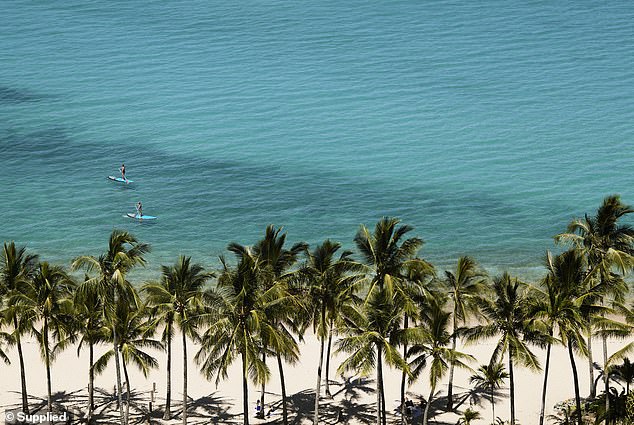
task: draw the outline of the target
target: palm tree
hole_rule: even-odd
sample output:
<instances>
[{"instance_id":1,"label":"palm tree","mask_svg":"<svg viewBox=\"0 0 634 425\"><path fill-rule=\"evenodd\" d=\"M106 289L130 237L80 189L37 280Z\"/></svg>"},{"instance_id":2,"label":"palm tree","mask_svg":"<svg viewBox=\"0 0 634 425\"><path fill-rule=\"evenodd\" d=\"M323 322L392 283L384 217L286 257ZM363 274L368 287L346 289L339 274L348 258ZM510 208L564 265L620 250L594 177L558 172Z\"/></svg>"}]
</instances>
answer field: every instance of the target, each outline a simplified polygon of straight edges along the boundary
<instances>
[{"instance_id":1,"label":"palm tree","mask_svg":"<svg viewBox=\"0 0 634 425\"><path fill-rule=\"evenodd\" d=\"M29 281L35 273L36 267L38 260L36 255L27 254L25 247L17 248L14 242L3 244L2 258L0 260L0 284L6 294L11 295L23 293L28 286ZM11 343L17 346L20 368L21 383L22 411L27 414L29 414L27 385L26 380L24 359L22 350L21 337L24 333L30 329L32 318L18 307L9 305L3 311L4 320L5 320L13 325L13 331L11 335Z\"/></svg>"},{"instance_id":2,"label":"palm tree","mask_svg":"<svg viewBox=\"0 0 634 425\"><path fill-rule=\"evenodd\" d=\"M475 411L470 408L467 408L461 417L458 422L458 425L470 425L472 421L477 420L482 418L482 417L479 412Z\"/></svg>"},{"instance_id":3,"label":"palm tree","mask_svg":"<svg viewBox=\"0 0 634 425\"><path fill-rule=\"evenodd\" d=\"M616 379L625 383L626 385L626 394L630 394L630 386L634 381L634 364L630 362L629 358L624 358L622 364L616 365L612 367L612 371L615 375Z\"/></svg>"},{"instance_id":4,"label":"palm tree","mask_svg":"<svg viewBox=\"0 0 634 425\"><path fill-rule=\"evenodd\" d=\"M505 370L503 363L497 362L499 363L490 363L486 365L481 365L477 370L477 372L470 377L470 383L475 384L477 388L489 392L492 409L492 421L495 420L495 400L494 396L496 390L500 389L505 379L506 379L510 376Z\"/></svg>"},{"instance_id":5,"label":"palm tree","mask_svg":"<svg viewBox=\"0 0 634 425\"><path fill-rule=\"evenodd\" d=\"M383 392L383 359L390 365L409 372L409 367L397 350L396 345L404 339L403 331L400 327L402 310L396 305L394 295L390 295L385 291L374 290L365 303L351 308L347 313L347 334L337 342L337 351L351 354L342 363L338 369L338 373L342 374L347 371L353 371L367 377L376 368L377 425L386 424L386 413Z\"/></svg>"},{"instance_id":6,"label":"palm tree","mask_svg":"<svg viewBox=\"0 0 634 425\"><path fill-rule=\"evenodd\" d=\"M425 307L425 312L420 316L421 325L413 330L411 338L414 342L407 355L415 357L410 362L413 378L417 378L428 365L429 367L430 392L424 412L422 425L427 425L429 411L438 383L447 373L450 364L463 368L470 369L463 361L473 359L472 356L456 351L455 348L448 348L454 339L449 330L450 317L453 313L445 310L448 298L439 293L428 297Z\"/></svg>"},{"instance_id":7,"label":"palm tree","mask_svg":"<svg viewBox=\"0 0 634 425\"><path fill-rule=\"evenodd\" d=\"M512 278L506 271L502 276L494 279L493 284L494 299L480 298L477 303L488 324L478 325L465 331L467 341L473 341L483 338L490 338L500 334L499 338L491 358L491 363L496 364L504 354L508 354L508 359L511 423L515 424L515 398L513 365L517 362L533 370L540 370L539 362L535 354L531 352L528 343L544 346L548 338L535 329L527 313L528 298L525 289L525 285L521 284L517 278Z\"/></svg>"},{"instance_id":8,"label":"palm tree","mask_svg":"<svg viewBox=\"0 0 634 425\"><path fill-rule=\"evenodd\" d=\"M572 350L576 348L586 355L587 351L582 332L584 325L584 319L582 313L582 306L589 308L585 300L593 298L593 294L587 291L587 281L590 276L586 274L586 268L584 257L576 250L570 250L553 258L551 254L547 252L546 261L547 275L543 282L544 290L535 288L536 299L530 313L533 317L543 319L550 339L551 339L557 330L559 341L569 349L574 381L578 423L581 425L581 408L577 373ZM552 340L548 340L547 345L547 351L540 414L540 425L543 425Z\"/></svg>"},{"instance_id":9,"label":"palm tree","mask_svg":"<svg viewBox=\"0 0 634 425\"><path fill-rule=\"evenodd\" d=\"M104 342L107 336L107 331L103 319L103 306L100 298L94 286L87 286L83 292L75 291L74 295L75 319L75 331L81 335L77 348L77 356L85 344L88 344L89 352L89 370L88 403L87 422L91 424L93 413L95 408L94 399L94 347L96 343ZM90 279L87 275L83 281Z\"/></svg>"},{"instance_id":10,"label":"palm tree","mask_svg":"<svg viewBox=\"0 0 634 425\"><path fill-rule=\"evenodd\" d=\"M293 297L284 295L281 299L285 300L264 312L276 329L272 335L262 333L264 347L262 351L263 361L266 361L267 352L271 351L277 359L280 376L282 396L282 417L284 425L288 424L287 400L282 358L291 364L296 362L299 357L299 348L289 328L297 328L288 313L297 309L301 303ZM266 229L264 238L257 242L253 248L253 252L260 260L261 265L269 270L269 274L272 278L264 282L263 291L274 285L286 284L287 280L294 276L294 272L288 270L297 262L299 254L306 251L309 246L303 242L294 244L290 249L285 248L286 234L282 233L282 228L277 228L270 224ZM261 396L261 406L264 407L265 384L263 384ZM282 338L273 338L274 334Z\"/></svg>"},{"instance_id":11,"label":"palm tree","mask_svg":"<svg viewBox=\"0 0 634 425\"><path fill-rule=\"evenodd\" d=\"M204 319L209 326L201 337L201 347L195 357L195 361L200 365L203 373L208 380L215 376L216 385L228 376L227 372L229 367L239 355L242 365L243 405L243 425L249 425L248 378L257 384L267 381L271 373L260 357L262 346L260 336L263 328L270 328L270 324L266 322L264 311L269 305L276 302L280 293L279 286L275 284L265 291L261 290L260 285L263 280L270 279L267 272L250 248L231 243L228 248L238 259L238 264L231 268L222 257L222 271L219 277L216 289L207 293L206 302L210 304L211 312L196 319L200 324Z\"/></svg>"},{"instance_id":12,"label":"palm tree","mask_svg":"<svg viewBox=\"0 0 634 425\"><path fill-rule=\"evenodd\" d=\"M173 327L176 323L181 330L183 347L183 387L182 420L184 425L187 423L187 334L193 339L198 339L195 327L191 325L190 319L201 311L203 307L203 291L206 283L214 274L205 271L200 264L191 264L191 257L180 256L174 266L162 266L162 280L157 283L149 283L143 286L143 290L147 295L147 303L152 306L153 315L161 322L165 323L162 339L163 343L167 345L167 390L164 420L170 420L171 376L171 342L173 335Z\"/></svg>"},{"instance_id":13,"label":"palm tree","mask_svg":"<svg viewBox=\"0 0 634 425\"><path fill-rule=\"evenodd\" d=\"M113 341L116 334L118 346L109 350L98 359L94 366L97 375L104 371L110 359L120 355L126 384L126 401L125 422L129 423L129 410L131 402L131 388L127 366L134 363L146 378L150 369L158 367L158 363L156 359L142 349L149 348L162 350L163 346L160 342L150 338L155 329L154 323L149 319L145 305L134 303L135 297L131 301L124 299L119 299L115 314L117 319L114 323L115 328L109 328L108 340Z\"/></svg>"},{"instance_id":14,"label":"palm tree","mask_svg":"<svg viewBox=\"0 0 634 425\"><path fill-rule=\"evenodd\" d=\"M52 329L57 340L62 342L71 330L68 325L72 316L72 292L75 285L73 281L60 266L53 266L46 262L40 262L24 293L16 293L11 297L10 302L35 320L42 323L42 328L34 333L38 336L42 357L45 363L47 384L47 411L52 412L52 401L51 362L54 358L55 353L51 344L50 338Z\"/></svg>"},{"instance_id":15,"label":"palm tree","mask_svg":"<svg viewBox=\"0 0 634 425\"><path fill-rule=\"evenodd\" d=\"M452 350L456 349L458 325L465 323L470 314L474 312L476 306L474 302L476 296L480 294L484 285L485 274L479 270L475 260L467 256L459 257L455 272L445 271L446 277L445 286L448 290L449 296L453 304L452 323ZM452 411L453 405L453 388L454 362L451 360L449 370L448 397L447 404L447 409Z\"/></svg>"},{"instance_id":16,"label":"palm tree","mask_svg":"<svg viewBox=\"0 0 634 425\"><path fill-rule=\"evenodd\" d=\"M634 211L631 207L622 203L618 195L610 195L604 199L595 216L590 217L586 214L584 218L571 221L566 232L555 236L555 241L561 243L570 243L587 257L589 275L598 272L600 283L606 293L611 293L619 302L626 288L621 279L615 279L611 270L616 267L624 274L634 263L633 252L634 230L630 226L618 224L620 219ZM603 345L604 370L607 366L607 340L604 336ZM589 356L590 380L591 389L593 386L593 373L591 350ZM606 373L604 376L605 392L608 393L609 381ZM606 397L606 411L609 411L609 397ZM588 332L588 342L590 343L592 331L591 328ZM613 284L620 281L621 284Z\"/></svg>"},{"instance_id":17,"label":"palm tree","mask_svg":"<svg viewBox=\"0 0 634 425\"><path fill-rule=\"evenodd\" d=\"M352 251L343 251L337 259L336 255L342 245L327 239L308 254L308 264L302 270L309 282L309 298L313 327L320 341L320 352L317 378L314 417L313 424L317 425L319 418L319 406L325 339L330 336L330 323L340 313L341 301L350 299L350 295L354 294L358 280L359 264L351 259Z\"/></svg>"},{"instance_id":18,"label":"palm tree","mask_svg":"<svg viewBox=\"0 0 634 425\"><path fill-rule=\"evenodd\" d=\"M102 302L104 320L112 333L112 341L115 360L117 391L120 420L121 425L125 425L126 418L123 411L121 377L121 368L119 354L119 339L117 333L117 309L119 305L119 301L128 302L136 297L136 293L126 278L126 274L135 266L146 264L143 255L149 251L149 245L140 243L131 233L114 229L110 236L107 251L98 257L88 256L81 256L73 260L71 267L75 270L83 268L89 273L95 271L97 275L85 281L78 289L80 294L89 290L95 290Z\"/></svg>"},{"instance_id":19,"label":"palm tree","mask_svg":"<svg viewBox=\"0 0 634 425\"><path fill-rule=\"evenodd\" d=\"M401 221L396 218L384 217L377 222L373 234L365 226L361 226L354 239L355 244L364 262L370 269L368 294L366 299L370 299L373 292L386 290L389 296L396 292L399 296L398 304L402 306L402 315L405 326L408 326L407 316L413 314L414 304L411 294L412 285L407 284L411 281L419 290L423 279L407 279L409 273L427 277L434 274L433 266L416 256L423 244L423 240L417 237L405 239L405 235L414 229L407 225L399 225ZM405 384L405 377L402 377L401 394L401 404L404 409ZM405 344L404 353L408 352ZM382 360L379 356L378 363Z\"/></svg>"}]
</instances>

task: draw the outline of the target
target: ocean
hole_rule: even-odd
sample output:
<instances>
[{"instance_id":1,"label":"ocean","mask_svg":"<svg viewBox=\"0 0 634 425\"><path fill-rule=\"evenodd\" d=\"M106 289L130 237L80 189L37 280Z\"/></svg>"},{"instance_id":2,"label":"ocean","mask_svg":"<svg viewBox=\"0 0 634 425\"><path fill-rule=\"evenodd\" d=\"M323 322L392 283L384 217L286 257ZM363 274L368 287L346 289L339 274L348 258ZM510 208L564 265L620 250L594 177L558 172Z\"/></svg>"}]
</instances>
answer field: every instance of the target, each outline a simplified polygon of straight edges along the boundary
<instances>
[{"instance_id":1,"label":"ocean","mask_svg":"<svg viewBox=\"0 0 634 425\"><path fill-rule=\"evenodd\" d=\"M371 228L381 216L397 216L426 241L420 255L447 269L462 255L471 255L493 274L506 270L529 279L538 278L546 250L558 250L551 237L564 230L571 219L594 213L606 195L618 192L626 203L634 204L634 8L631 2L549 1L347 1L291 2L268 0L233 2L203 1L70 1L40 2L3 0L0 21L0 241L14 240L49 261L65 264L78 255L100 255L112 229L126 229L153 248L140 279L158 279L160 264L173 264L179 254L190 255L197 262L215 268L228 243L254 244L269 223L284 227L290 242L306 241L312 245L330 237L350 248L361 223ZM158 216L156 223L137 223L123 216L141 199L146 214ZM124 162L134 184L125 186L107 181Z\"/></svg>"}]
</instances>

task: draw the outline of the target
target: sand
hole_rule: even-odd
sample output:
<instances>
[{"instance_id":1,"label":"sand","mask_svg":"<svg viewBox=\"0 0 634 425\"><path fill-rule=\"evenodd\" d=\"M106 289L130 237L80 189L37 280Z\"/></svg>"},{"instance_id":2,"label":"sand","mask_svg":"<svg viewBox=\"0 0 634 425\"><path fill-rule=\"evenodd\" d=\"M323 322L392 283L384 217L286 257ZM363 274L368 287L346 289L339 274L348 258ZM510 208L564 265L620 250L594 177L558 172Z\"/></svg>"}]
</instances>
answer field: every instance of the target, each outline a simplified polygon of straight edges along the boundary
<instances>
[{"instance_id":1,"label":"sand","mask_svg":"<svg viewBox=\"0 0 634 425\"><path fill-rule=\"evenodd\" d=\"M229 377L217 386L203 377L193 359L198 348L191 341L188 345L188 394L190 398L189 423L242 423L242 386L239 363L234 364L229 371ZM326 399L322 388L323 423L342 423L357 424L372 423L376 398L374 375L362 380L352 376L336 376L336 370L342 359L343 355L332 355L330 376L333 399ZM285 365L287 392L291 401L292 424L311 423L319 348L318 342L314 335L308 335L301 347L301 360L296 365ZM54 399L70 409L86 413L88 373L88 354L86 349L77 356L75 346L58 355L53 365L52 374ZM161 367L151 371L147 378L133 366L129 367L131 386L134 390L132 412L141 423L147 423L152 387L156 387L153 423L162 423L159 412L164 402L166 383L165 369L166 353L153 352ZM516 416L521 424L535 424L538 420L544 372L535 373L516 366ZM554 413L553 405L557 402L574 396L571 368L567 350L557 345L552 351L546 414ZM25 359L28 389L32 406L43 411L46 397L46 381L45 368L35 341L28 337L23 346ZM252 423L274 422L281 417L281 391L276 361L269 359L272 375L267 387L265 411L274 408L269 420L254 419L256 401L259 397L259 387L249 384L249 402ZM12 366L0 365L0 406L4 409L20 406L20 375L17 351L9 349ZM98 412L105 418L112 418L116 413L114 406L115 369L113 361L103 374L96 377ZM176 417L167 423L180 423L180 410L182 399L182 348L180 334L173 341L172 387L172 411ZM399 403L401 373L385 367L386 408L394 413ZM470 390L468 379L472 372L456 369L454 389L459 413L475 401L468 396ZM488 361L496 341L490 340L462 348L477 358L474 369ZM407 396L416 403L422 393L426 398L429 392L428 378L424 373L420 380L409 386ZM576 357L582 397L589 394L587 359ZM495 413L503 419L509 419L508 388L504 387L496 399ZM474 404L474 408L482 414L483 419L472 423L489 425L492 421L491 408L488 397L480 398L480 405ZM436 403L431 405L434 423L455 424L459 418L458 414L437 412L433 409L444 403ZM601 361L600 340L594 343L595 359ZM613 352L625 343L621 342L609 342L609 351ZM441 399L446 395L446 377L439 389ZM106 346L97 346L95 358L108 350ZM545 350L534 349L544 365Z\"/></svg>"}]
</instances>

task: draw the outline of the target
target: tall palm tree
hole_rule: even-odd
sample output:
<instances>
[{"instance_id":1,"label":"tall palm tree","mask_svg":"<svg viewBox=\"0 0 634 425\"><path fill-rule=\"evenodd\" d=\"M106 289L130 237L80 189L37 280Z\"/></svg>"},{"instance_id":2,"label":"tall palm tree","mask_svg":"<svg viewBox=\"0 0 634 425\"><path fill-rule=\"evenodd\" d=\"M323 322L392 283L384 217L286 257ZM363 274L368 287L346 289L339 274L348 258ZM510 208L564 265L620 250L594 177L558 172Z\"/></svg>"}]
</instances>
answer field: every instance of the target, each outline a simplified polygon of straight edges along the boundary
<instances>
[{"instance_id":1,"label":"tall palm tree","mask_svg":"<svg viewBox=\"0 0 634 425\"><path fill-rule=\"evenodd\" d=\"M13 295L23 293L28 286L29 281L35 273L36 267L38 260L37 256L32 254L27 254L25 247L17 248L14 242L3 244L2 258L0 260L0 285L4 288L4 292L8 295ZM11 335L11 343L17 346L20 368L22 407L22 412L29 414L27 385L26 381L25 366L22 348L21 336L30 329L32 318L29 314L25 314L18 306L7 305L3 311L3 319L13 326L13 331Z\"/></svg>"},{"instance_id":2,"label":"tall palm tree","mask_svg":"<svg viewBox=\"0 0 634 425\"><path fill-rule=\"evenodd\" d=\"M422 279L408 279L408 274L413 273L427 277L434 274L433 266L416 256L423 244L423 240L417 237L405 238L406 234L412 231L413 227L406 225L400 225L400 219L384 217L377 222L373 234L366 226L361 226L354 239L355 244L363 261L370 268L367 299L370 299L373 292L386 290L389 296L395 292L399 297L398 305L402 306L402 318L407 327L407 317L413 313L414 305L411 294L412 285L407 282L413 283L419 290ZM401 394L401 404L404 409L405 384L405 377L402 377ZM405 344L404 353L408 352ZM382 361L379 356L378 362Z\"/></svg>"},{"instance_id":3,"label":"tall palm tree","mask_svg":"<svg viewBox=\"0 0 634 425\"><path fill-rule=\"evenodd\" d=\"M452 313L446 310L447 297L439 293L428 297L425 307L427 311L420 317L421 325L413 330L411 338L414 342L407 355L413 357L410 363L413 378L418 377L429 365L429 374L430 392L423 415L423 425L427 425L430 406L434 397L438 383L447 373L451 364L463 368L470 369L464 361L473 360L472 356L456 351L455 348L449 348L453 340L453 336L449 329Z\"/></svg>"},{"instance_id":4,"label":"tall palm tree","mask_svg":"<svg viewBox=\"0 0 634 425\"><path fill-rule=\"evenodd\" d=\"M347 313L347 334L337 342L337 351L351 354L342 363L338 369L338 373L342 374L347 371L353 371L367 377L376 368L377 425L386 424L386 412L383 392L383 359L388 365L410 372L407 364L399 353L396 346L404 337L400 324L402 310L396 305L394 295L390 295L385 291L374 290L366 302L351 309Z\"/></svg>"},{"instance_id":5,"label":"tall palm tree","mask_svg":"<svg viewBox=\"0 0 634 425\"><path fill-rule=\"evenodd\" d=\"M572 244L575 248L581 251L587 258L589 274L598 273L600 284L607 293L611 293L619 302L626 288L620 279L614 279L614 275L611 271L615 268L624 273L634 265L633 253L634 229L627 225L620 225L619 220L634 211L631 207L623 203L618 195L609 195L604 199L595 216L590 217L586 214L583 219L575 219L568 224L567 232L555 236L555 242ZM603 337L604 370L607 366L607 338ZM590 386L593 387L593 378L592 356L590 351L589 359L590 365ZM607 374L604 374L605 393L609 392L609 382ZM609 411L609 397L606 397L606 411ZM592 330L588 330L588 342L590 342ZM621 282L621 284L612 284L615 282Z\"/></svg>"},{"instance_id":6,"label":"tall palm tree","mask_svg":"<svg viewBox=\"0 0 634 425\"><path fill-rule=\"evenodd\" d=\"M187 336L195 340L199 337L190 319L203 310L203 293L206 282L213 277L213 273L206 272L200 264L191 264L191 257L180 256L174 266L162 266L162 277L159 283L149 283L143 286L143 290L147 295L148 305L152 307L153 315L161 322L165 323L162 338L163 343L167 345L167 385L166 404L164 416L165 421L170 419L171 378L171 342L173 335L173 328L175 324L181 329L183 348L183 385L182 420L184 425L187 423Z\"/></svg>"},{"instance_id":7,"label":"tall palm tree","mask_svg":"<svg viewBox=\"0 0 634 425\"><path fill-rule=\"evenodd\" d=\"M476 326L466 330L465 334L468 341L473 341L483 338L489 338L499 335L500 337L492 354L491 363L497 363L506 353L508 359L511 424L515 423L515 409L514 364L518 363L533 370L540 370L539 360L530 349L528 344L535 344L544 347L548 338L533 327L531 319L527 313L528 297L524 286L517 278L512 278L506 271L502 276L494 279L493 284L494 299L486 298L479 298L478 303L479 308L488 323Z\"/></svg>"},{"instance_id":8,"label":"tall palm tree","mask_svg":"<svg viewBox=\"0 0 634 425\"><path fill-rule=\"evenodd\" d=\"M548 273L542 283L544 289L534 288L536 298L529 314L544 321L550 339L557 333L558 339L564 346L568 347L571 353L574 347L586 355L587 351L582 332L584 325L584 319L582 313L582 306L587 306L586 299L593 299L593 294L587 291L587 281L590 276L586 274L586 266L584 258L577 250L569 250L553 258L549 251L546 257L546 268ZM547 351L540 414L540 425L543 425L552 340L548 340L547 345ZM581 409L578 379L573 357L571 357L577 410L577 422L581 425Z\"/></svg>"},{"instance_id":9,"label":"tall palm tree","mask_svg":"<svg viewBox=\"0 0 634 425\"><path fill-rule=\"evenodd\" d=\"M344 300L349 300L356 290L360 265L351 259L352 251L343 251L337 259L336 255L341 247L340 243L329 240L325 240L322 244L317 246L308 256L308 263L301 271L309 281L309 294L310 306L313 328L320 341L320 353L318 366L314 415L313 424L317 425L319 418L319 405L325 340L330 334L330 324L334 317L340 314L339 309L343 307L341 303Z\"/></svg>"},{"instance_id":10,"label":"tall palm tree","mask_svg":"<svg viewBox=\"0 0 634 425\"><path fill-rule=\"evenodd\" d=\"M40 330L35 331L40 345L41 354L45 364L47 385L47 411L52 412L52 398L51 363L54 358L55 353L51 344L51 329L58 341L64 340L71 330L68 324L72 315L72 292L75 284L62 267L51 265L47 262L42 262L37 265L36 271L24 292L14 294L9 301L42 325Z\"/></svg>"},{"instance_id":11,"label":"tall palm tree","mask_svg":"<svg viewBox=\"0 0 634 425\"><path fill-rule=\"evenodd\" d=\"M144 255L149 251L149 245L141 243L130 233L114 229L110 236L107 251L98 257L90 256L81 256L73 260L71 267L75 270L82 268L89 273L96 272L95 276L85 281L78 289L79 293L94 289L102 301L104 321L112 332L112 341L115 360L117 393L121 425L125 425L126 418L123 410L121 376L121 367L119 353L120 346L117 331L117 323L119 319L116 313L119 305L119 299L128 302L136 297L136 293L125 275L134 267L138 265L145 265Z\"/></svg>"},{"instance_id":12,"label":"tall palm tree","mask_svg":"<svg viewBox=\"0 0 634 425\"><path fill-rule=\"evenodd\" d=\"M158 341L150 339L155 330L154 323L150 320L146 307L142 304L138 304L125 299L119 299L115 314L118 319L114 322L115 328L109 328L108 340L112 341L116 333L118 347L110 349L99 358L93 367L98 375L103 372L112 357L121 356L126 386L126 399L125 422L129 422L129 412L131 401L131 388L127 365L133 364L147 377L150 369L158 367L158 363L156 359L142 349L151 348L157 350L162 350L164 346Z\"/></svg>"},{"instance_id":13,"label":"tall palm tree","mask_svg":"<svg viewBox=\"0 0 634 425\"><path fill-rule=\"evenodd\" d=\"M91 424L93 413L95 408L94 397L94 348L95 344L103 342L107 339L108 332L103 319L103 306L100 298L94 286L87 286L82 292L75 291L74 295L75 321L74 319L75 330L80 336L77 348L77 356L85 344L88 344L89 354L89 370L88 401L87 422ZM88 280L89 276L86 276L84 281Z\"/></svg>"},{"instance_id":14,"label":"tall palm tree","mask_svg":"<svg viewBox=\"0 0 634 425\"><path fill-rule=\"evenodd\" d=\"M227 378L229 366L239 357L242 365L243 402L243 425L249 425L248 378L257 384L269 380L270 370L260 357L262 346L260 336L263 328L270 327L263 312L269 305L276 302L280 293L279 286L275 284L265 291L261 291L260 285L263 280L270 279L266 270L261 265L259 260L248 247L231 244L227 248L237 256L238 264L231 268L222 257L222 270L215 290L211 290L207 293L206 302L211 306L211 313L197 318L198 324L205 320L208 327L201 338L201 346L195 358L206 378L211 379L215 376L216 385L223 379Z\"/></svg>"},{"instance_id":15,"label":"tall palm tree","mask_svg":"<svg viewBox=\"0 0 634 425\"><path fill-rule=\"evenodd\" d=\"M476 387L489 392L492 409L492 421L495 421L495 391L500 389L505 379L508 379L509 375L505 370L504 364L499 362L497 363L490 363L485 365L481 365L477 370L475 374L471 375L470 379L470 383L476 385Z\"/></svg>"},{"instance_id":16,"label":"tall palm tree","mask_svg":"<svg viewBox=\"0 0 634 425\"><path fill-rule=\"evenodd\" d=\"M264 312L277 329L270 335L262 333L264 347L262 351L263 361L266 361L266 356L269 351L276 356L280 375L282 398L282 416L283 424L287 425L288 421L287 400L282 358L290 363L295 363L299 357L299 348L292 334L291 329L296 327L288 313L297 309L301 303L289 293L290 296L283 296L284 303L280 303ZM307 244L303 242L296 243L290 249L285 248L286 234L282 232L282 228L277 228L270 224L266 229L264 238L258 241L253 247L253 252L260 260L261 266L267 268L272 279L264 282L263 289L265 290L274 285L284 285L295 274L289 270L298 260L298 256L308 248ZM263 383L261 398L261 405L264 409L264 401L265 387ZM279 335L283 338L273 338L273 335Z\"/></svg>"},{"instance_id":17,"label":"tall palm tree","mask_svg":"<svg viewBox=\"0 0 634 425\"><path fill-rule=\"evenodd\" d=\"M457 330L460 325L464 324L468 317L477 309L474 301L481 292L484 286L485 273L478 269L477 264L473 258L467 256L459 257L456 267L455 272L446 271L445 287L453 304L452 321L452 350L456 350L457 338ZM454 362L450 360L448 389L447 410L453 409L453 388Z\"/></svg>"}]
</instances>

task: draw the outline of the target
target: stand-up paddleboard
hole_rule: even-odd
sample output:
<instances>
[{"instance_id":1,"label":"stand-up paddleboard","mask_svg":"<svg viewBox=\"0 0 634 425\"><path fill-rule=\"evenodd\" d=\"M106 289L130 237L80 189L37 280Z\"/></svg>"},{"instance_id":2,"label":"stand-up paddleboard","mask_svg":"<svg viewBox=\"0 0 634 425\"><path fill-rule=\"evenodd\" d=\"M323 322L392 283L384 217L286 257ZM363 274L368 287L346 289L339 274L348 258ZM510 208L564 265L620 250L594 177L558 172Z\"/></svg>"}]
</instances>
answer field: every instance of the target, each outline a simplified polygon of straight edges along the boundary
<instances>
[{"instance_id":1,"label":"stand-up paddleboard","mask_svg":"<svg viewBox=\"0 0 634 425\"><path fill-rule=\"evenodd\" d=\"M131 213L127 213L126 215L127 217L141 221L142 220L156 220L157 218L156 216L144 215L140 216L139 214Z\"/></svg>"},{"instance_id":2,"label":"stand-up paddleboard","mask_svg":"<svg viewBox=\"0 0 634 425\"><path fill-rule=\"evenodd\" d=\"M114 181L120 183L124 183L126 184L133 183L133 181L128 179L127 181L120 177L108 176L107 178L112 181Z\"/></svg>"}]
</instances>

